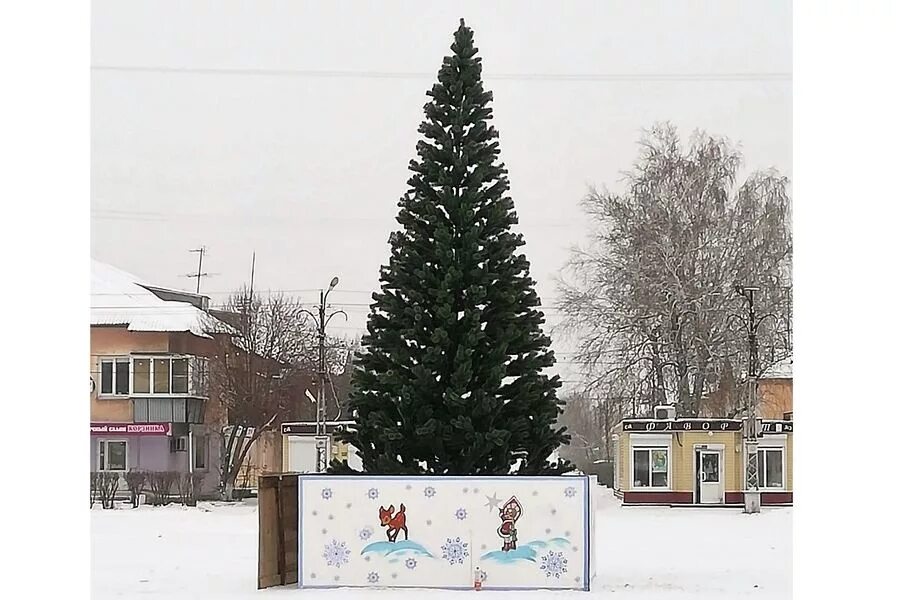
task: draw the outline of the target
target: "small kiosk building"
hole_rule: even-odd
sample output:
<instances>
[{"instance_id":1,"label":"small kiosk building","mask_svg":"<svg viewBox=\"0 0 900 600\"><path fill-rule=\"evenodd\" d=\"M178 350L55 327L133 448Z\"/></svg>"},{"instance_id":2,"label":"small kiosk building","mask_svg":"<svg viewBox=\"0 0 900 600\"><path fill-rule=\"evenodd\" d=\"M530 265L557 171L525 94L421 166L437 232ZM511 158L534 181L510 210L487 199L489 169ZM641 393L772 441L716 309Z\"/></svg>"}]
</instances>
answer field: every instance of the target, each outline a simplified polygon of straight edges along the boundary
<instances>
[{"instance_id":1,"label":"small kiosk building","mask_svg":"<svg viewBox=\"0 0 900 600\"><path fill-rule=\"evenodd\" d=\"M363 469L361 460L353 447L334 439L334 434L353 423L352 421L325 421L326 436L320 438L316 436L316 422L312 421L284 422L281 428L283 448L283 468L285 472L316 473L317 444L324 444L329 465L333 459L342 461L346 460L351 468L358 470Z\"/></svg>"},{"instance_id":2,"label":"small kiosk building","mask_svg":"<svg viewBox=\"0 0 900 600\"><path fill-rule=\"evenodd\" d=\"M742 505L746 462L742 433L742 421L737 419L674 418L674 413L669 413L669 418L656 419L638 418L625 419L613 429L614 451L614 494L626 504L695 505ZM762 505L792 505L792 448L793 420L763 420L763 434L758 443L759 481Z\"/></svg>"}]
</instances>

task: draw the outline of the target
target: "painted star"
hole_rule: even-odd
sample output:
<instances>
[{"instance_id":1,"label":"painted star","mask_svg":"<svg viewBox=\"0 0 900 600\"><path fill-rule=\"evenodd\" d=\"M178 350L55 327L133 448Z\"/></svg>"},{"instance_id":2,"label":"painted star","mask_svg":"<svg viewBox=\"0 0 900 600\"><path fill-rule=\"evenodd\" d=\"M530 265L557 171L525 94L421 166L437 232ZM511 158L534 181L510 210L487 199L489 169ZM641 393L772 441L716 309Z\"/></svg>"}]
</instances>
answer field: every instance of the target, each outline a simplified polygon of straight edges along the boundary
<instances>
[{"instance_id":1,"label":"painted star","mask_svg":"<svg viewBox=\"0 0 900 600\"><path fill-rule=\"evenodd\" d=\"M486 496L487 502L485 506L489 508L489 511L494 511L492 510L498 509L502 502L502 500L496 497L496 492L490 497Z\"/></svg>"}]
</instances>

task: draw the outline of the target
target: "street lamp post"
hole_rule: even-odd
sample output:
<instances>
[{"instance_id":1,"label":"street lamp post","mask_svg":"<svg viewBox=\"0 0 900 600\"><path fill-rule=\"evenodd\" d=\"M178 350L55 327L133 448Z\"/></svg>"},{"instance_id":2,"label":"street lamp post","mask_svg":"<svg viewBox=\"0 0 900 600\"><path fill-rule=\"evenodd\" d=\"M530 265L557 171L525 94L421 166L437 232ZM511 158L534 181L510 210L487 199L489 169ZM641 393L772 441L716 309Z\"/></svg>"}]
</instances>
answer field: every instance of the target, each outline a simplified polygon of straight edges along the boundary
<instances>
[{"instance_id":1,"label":"street lamp post","mask_svg":"<svg viewBox=\"0 0 900 600\"><path fill-rule=\"evenodd\" d=\"M757 457L759 426L757 402L758 355L757 340L757 327L759 326L754 309L754 292L758 291L759 287L737 286L736 291L747 300L748 308L747 327L749 347L748 382L748 400L746 414L743 425L743 435L745 452L746 476L744 495L744 513L752 514L760 512L760 498L758 464Z\"/></svg>"},{"instance_id":2,"label":"street lamp post","mask_svg":"<svg viewBox=\"0 0 900 600\"><path fill-rule=\"evenodd\" d=\"M338 277L334 277L331 281L328 289L324 291L320 290L320 299L317 316L304 308L302 312L310 316L316 325L318 340L317 388L316 405L316 472L321 473L327 469L328 463L327 456L328 438L326 430L326 410L325 383L327 375L326 359L325 332L328 322L336 315L341 314L347 319L347 314L342 310L335 311L326 317L326 302L328 294L336 287L339 281Z\"/></svg>"}]
</instances>

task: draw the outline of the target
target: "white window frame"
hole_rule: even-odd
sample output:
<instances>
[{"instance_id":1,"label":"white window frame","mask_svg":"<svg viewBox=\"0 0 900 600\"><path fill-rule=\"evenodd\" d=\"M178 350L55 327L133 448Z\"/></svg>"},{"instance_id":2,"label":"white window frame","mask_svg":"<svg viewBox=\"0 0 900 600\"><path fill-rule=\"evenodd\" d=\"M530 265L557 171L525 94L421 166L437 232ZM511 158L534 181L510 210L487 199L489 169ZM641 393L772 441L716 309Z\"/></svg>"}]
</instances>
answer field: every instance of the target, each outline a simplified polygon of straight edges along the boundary
<instances>
[{"instance_id":1,"label":"white window frame","mask_svg":"<svg viewBox=\"0 0 900 600\"><path fill-rule=\"evenodd\" d=\"M152 370L153 368L152 357L139 355L135 356L134 355L130 357L132 362L131 371L131 385L132 395L142 397L152 395ZM148 377L149 385L149 392L136 392L134 384L135 370L135 360L149 360L149 373Z\"/></svg>"},{"instance_id":2,"label":"white window frame","mask_svg":"<svg viewBox=\"0 0 900 600\"><path fill-rule=\"evenodd\" d=\"M667 491L671 489L671 461L672 455L670 445L648 444L632 444L630 461L631 463L631 479L629 485L631 491ZM653 472L652 467L652 451L661 450L666 452L666 486L654 486L652 479ZM636 451L648 451L648 486L635 486L635 461L634 456Z\"/></svg>"},{"instance_id":3,"label":"white window frame","mask_svg":"<svg viewBox=\"0 0 900 600\"><path fill-rule=\"evenodd\" d=\"M768 445L764 446L760 445L757 448L757 471L760 482L759 489L767 491L783 491L787 489L786 454L786 450L785 446L779 445ZM781 455L782 486L769 486L765 473L765 465L769 458L765 457L760 462L760 454L765 455L767 451L779 451ZM764 480L766 485L761 484Z\"/></svg>"},{"instance_id":4,"label":"white window frame","mask_svg":"<svg viewBox=\"0 0 900 600\"><path fill-rule=\"evenodd\" d=\"M627 447L629 466L628 472L629 480L623 489L635 492L648 492L669 491L673 490L672 469L672 461L673 457L672 442L672 433L633 433L628 436L628 443ZM665 449L667 453L667 487L638 487L634 486L634 469L635 465L634 454L634 449ZM651 464L651 481L652 479L652 462Z\"/></svg>"},{"instance_id":5,"label":"white window frame","mask_svg":"<svg viewBox=\"0 0 900 600\"><path fill-rule=\"evenodd\" d=\"M150 354L146 355L136 354L131 356L132 365L131 370L132 384L130 389L132 390L131 396L144 397L190 397L191 393L192 376L194 368L193 359L203 357L196 357L189 355L156 355ZM134 392L133 380L134 374L134 368L133 364L135 360L148 360L150 368L149 381L149 392ZM186 384L186 392L173 392L173 373L172 362L178 360L187 360ZM164 360L169 361L168 382L168 392L155 392L155 361Z\"/></svg>"},{"instance_id":6,"label":"white window frame","mask_svg":"<svg viewBox=\"0 0 900 600\"><path fill-rule=\"evenodd\" d=\"M98 398L126 398L130 396L131 390L132 365L130 357L126 355L114 356L102 356L98 358L98 378L99 384L97 387L98 392L97 394ZM123 394L117 393L117 364L127 362L129 366L129 372L128 391ZM111 392L107 393L103 392L103 367L104 363L112 363L112 382Z\"/></svg>"},{"instance_id":7,"label":"white window frame","mask_svg":"<svg viewBox=\"0 0 900 600\"><path fill-rule=\"evenodd\" d=\"M123 473L127 472L129 468L128 445L128 440L121 438L114 438L112 439L100 439L98 443L97 454L97 461L98 471L103 472ZM123 469L106 469L104 463L104 459L108 460L109 452L107 447L103 453L103 446L110 443L125 443L125 464Z\"/></svg>"}]
</instances>

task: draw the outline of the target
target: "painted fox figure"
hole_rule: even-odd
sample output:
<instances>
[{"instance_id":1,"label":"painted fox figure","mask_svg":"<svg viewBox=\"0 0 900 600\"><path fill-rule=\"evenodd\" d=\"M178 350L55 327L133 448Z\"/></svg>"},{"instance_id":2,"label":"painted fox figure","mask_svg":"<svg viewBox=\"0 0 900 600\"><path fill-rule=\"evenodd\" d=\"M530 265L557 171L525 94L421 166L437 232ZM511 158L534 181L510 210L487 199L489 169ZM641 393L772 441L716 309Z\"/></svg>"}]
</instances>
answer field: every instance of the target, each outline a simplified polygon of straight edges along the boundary
<instances>
[{"instance_id":1,"label":"painted fox figure","mask_svg":"<svg viewBox=\"0 0 900 600\"><path fill-rule=\"evenodd\" d=\"M395 508L391 504L386 510L383 506L379 508L379 516L381 525L387 527L386 533L388 541L395 542L401 529L403 530L406 540L408 540L408 530L406 524L405 506L401 502L399 511L394 515Z\"/></svg>"}]
</instances>

